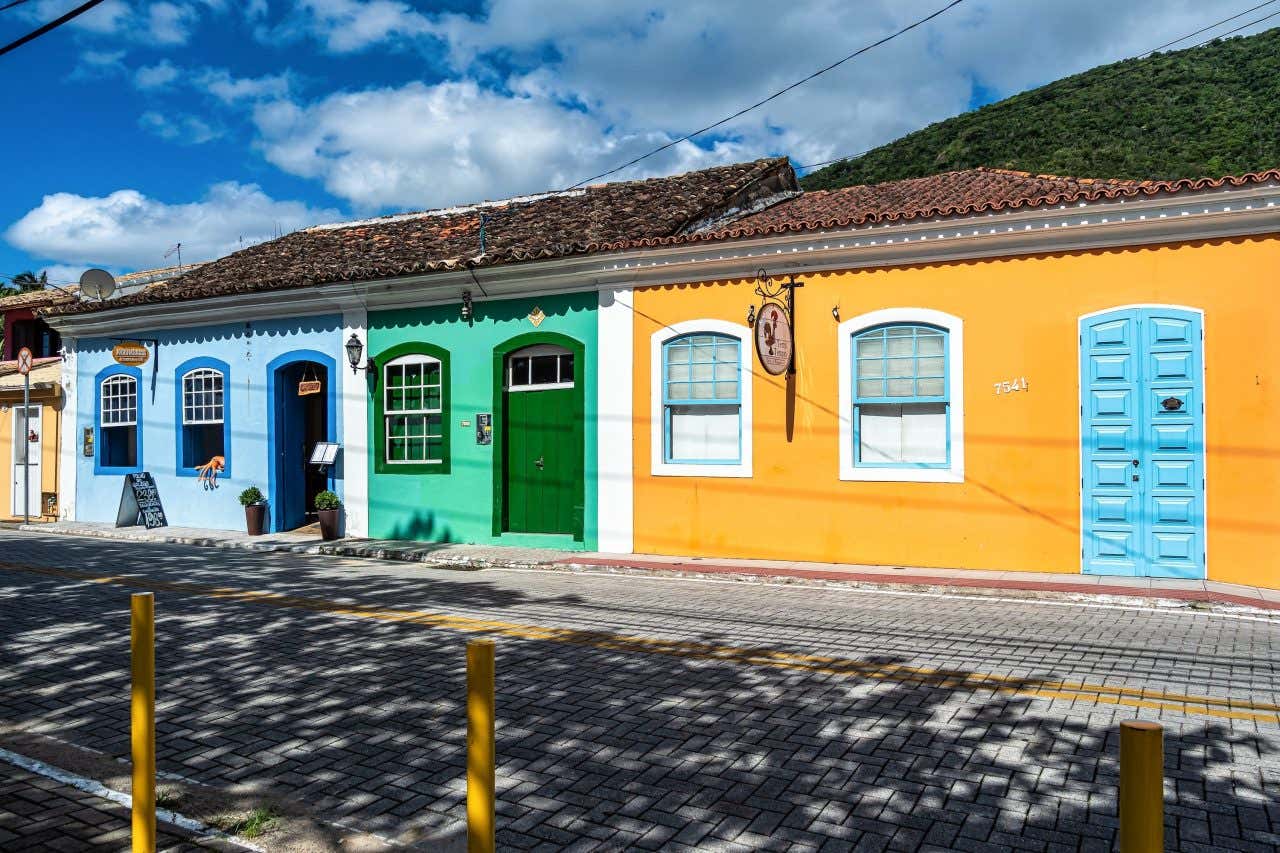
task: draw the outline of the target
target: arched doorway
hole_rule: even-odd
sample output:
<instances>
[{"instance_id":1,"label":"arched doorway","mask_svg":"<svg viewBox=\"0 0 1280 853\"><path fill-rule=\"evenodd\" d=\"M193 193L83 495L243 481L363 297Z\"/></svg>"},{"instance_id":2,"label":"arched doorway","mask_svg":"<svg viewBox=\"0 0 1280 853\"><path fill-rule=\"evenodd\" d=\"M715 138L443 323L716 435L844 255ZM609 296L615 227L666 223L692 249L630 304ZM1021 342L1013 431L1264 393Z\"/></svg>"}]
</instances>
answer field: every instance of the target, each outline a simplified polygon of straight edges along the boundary
<instances>
[{"instance_id":1,"label":"arched doorway","mask_svg":"<svg viewBox=\"0 0 1280 853\"><path fill-rule=\"evenodd\" d=\"M508 342L512 348L499 353L501 376L501 400L500 506L501 532L543 534L569 534L581 540L583 532L584 479L583 372L581 344L561 335L535 334Z\"/></svg>"},{"instance_id":2,"label":"arched doorway","mask_svg":"<svg viewBox=\"0 0 1280 853\"><path fill-rule=\"evenodd\" d=\"M316 443L336 441L336 421L334 359L316 351L297 351L277 358L268 365L268 384L271 400L269 408L269 442L270 470L268 496L272 532L296 529L316 520L314 500L318 493L331 487L333 469L309 464Z\"/></svg>"}]
</instances>

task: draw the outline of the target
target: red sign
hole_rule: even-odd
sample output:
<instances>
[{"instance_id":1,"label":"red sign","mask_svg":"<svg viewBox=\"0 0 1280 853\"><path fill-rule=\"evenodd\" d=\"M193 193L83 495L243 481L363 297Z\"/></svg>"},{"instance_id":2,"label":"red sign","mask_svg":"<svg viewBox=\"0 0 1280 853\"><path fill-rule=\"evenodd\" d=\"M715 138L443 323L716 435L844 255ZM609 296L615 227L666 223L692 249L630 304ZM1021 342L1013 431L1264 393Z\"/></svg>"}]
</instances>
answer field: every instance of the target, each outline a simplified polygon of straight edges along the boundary
<instances>
[{"instance_id":1,"label":"red sign","mask_svg":"<svg viewBox=\"0 0 1280 853\"><path fill-rule=\"evenodd\" d=\"M766 302L762 307L755 324L755 338L757 354L762 365L769 374L776 375L784 373L791 364L793 342L790 322L785 310L781 305L773 302Z\"/></svg>"},{"instance_id":2,"label":"red sign","mask_svg":"<svg viewBox=\"0 0 1280 853\"><path fill-rule=\"evenodd\" d=\"M17 362L18 372L22 375L27 375L31 371L33 356L31 350L26 347L22 347L19 352L17 358Z\"/></svg>"}]
</instances>

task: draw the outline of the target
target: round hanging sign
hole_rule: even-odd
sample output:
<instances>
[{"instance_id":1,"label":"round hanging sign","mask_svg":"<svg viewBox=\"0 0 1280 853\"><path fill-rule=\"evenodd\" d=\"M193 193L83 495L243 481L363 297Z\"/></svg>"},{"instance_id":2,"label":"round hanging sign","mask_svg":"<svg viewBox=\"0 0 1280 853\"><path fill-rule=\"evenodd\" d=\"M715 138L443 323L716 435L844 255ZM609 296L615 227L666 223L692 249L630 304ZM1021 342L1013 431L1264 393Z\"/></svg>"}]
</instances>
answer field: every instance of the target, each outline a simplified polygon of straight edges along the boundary
<instances>
[{"instance_id":1,"label":"round hanging sign","mask_svg":"<svg viewBox=\"0 0 1280 853\"><path fill-rule=\"evenodd\" d=\"M149 351L144 344L133 342L123 342L114 346L112 350L112 357L116 362L129 366L139 366L146 363L149 359Z\"/></svg>"},{"instance_id":2,"label":"round hanging sign","mask_svg":"<svg viewBox=\"0 0 1280 853\"><path fill-rule=\"evenodd\" d=\"M791 362L793 345L790 322L783 307L776 303L766 302L762 307L755 323L755 340L757 353L761 364L768 373L775 375L783 374L789 367Z\"/></svg>"}]
</instances>

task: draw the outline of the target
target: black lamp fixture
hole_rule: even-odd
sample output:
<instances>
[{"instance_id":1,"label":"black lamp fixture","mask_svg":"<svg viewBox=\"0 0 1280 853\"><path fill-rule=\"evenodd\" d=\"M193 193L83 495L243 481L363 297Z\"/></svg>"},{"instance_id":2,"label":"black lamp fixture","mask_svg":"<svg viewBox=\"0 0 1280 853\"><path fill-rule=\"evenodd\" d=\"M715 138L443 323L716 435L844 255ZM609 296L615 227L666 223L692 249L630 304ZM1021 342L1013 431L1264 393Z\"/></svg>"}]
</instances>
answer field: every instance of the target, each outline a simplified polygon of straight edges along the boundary
<instances>
[{"instance_id":1,"label":"black lamp fixture","mask_svg":"<svg viewBox=\"0 0 1280 853\"><path fill-rule=\"evenodd\" d=\"M362 365L360 364L364 348L362 343L354 332L353 332L344 346L348 360L354 374L359 370L363 369L367 371L374 368L372 360L368 360Z\"/></svg>"},{"instance_id":2,"label":"black lamp fixture","mask_svg":"<svg viewBox=\"0 0 1280 853\"><path fill-rule=\"evenodd\" d=\"M756 306L753 304L749 306L746 320L749 327L754 327L756 316Z\"/></svg>"},{"instance_id":3,"label":"black lamp fixture","mask_svg":"<svg viewBox=\"0 0 1280 853\"><path fill-rule=\"evenodd\" d=\"M474 311L471 293L469 290L462 291L461 320L470 324L473 321Z\"/></svg>"}]
</instances>

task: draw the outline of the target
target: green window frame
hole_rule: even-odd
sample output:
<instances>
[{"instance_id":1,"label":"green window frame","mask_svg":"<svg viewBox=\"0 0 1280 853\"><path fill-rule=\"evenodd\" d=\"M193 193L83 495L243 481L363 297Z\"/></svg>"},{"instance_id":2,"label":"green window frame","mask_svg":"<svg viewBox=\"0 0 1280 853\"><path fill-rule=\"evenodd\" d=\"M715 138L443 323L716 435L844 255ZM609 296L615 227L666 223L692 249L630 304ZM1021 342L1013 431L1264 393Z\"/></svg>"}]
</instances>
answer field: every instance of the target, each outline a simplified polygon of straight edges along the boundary
<instances>
[{"instance_id":1,"label":"green window frame","mask_svg":"<svg viewBox=\"0 0 1280 853\"><path fill-rule=\"evenodd\" d=\"M450 470L450 397L449 352L442 348L423 343L407 343L389 349L376 356L373 362L378 366L376 388L372 388L374 417L371 426L374 435L375 469L378 473L429 474L447 474Z\"/></svg>"}]
</instances>

